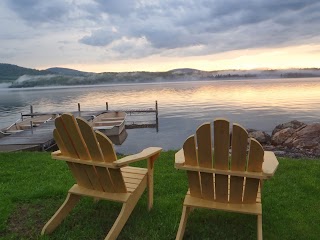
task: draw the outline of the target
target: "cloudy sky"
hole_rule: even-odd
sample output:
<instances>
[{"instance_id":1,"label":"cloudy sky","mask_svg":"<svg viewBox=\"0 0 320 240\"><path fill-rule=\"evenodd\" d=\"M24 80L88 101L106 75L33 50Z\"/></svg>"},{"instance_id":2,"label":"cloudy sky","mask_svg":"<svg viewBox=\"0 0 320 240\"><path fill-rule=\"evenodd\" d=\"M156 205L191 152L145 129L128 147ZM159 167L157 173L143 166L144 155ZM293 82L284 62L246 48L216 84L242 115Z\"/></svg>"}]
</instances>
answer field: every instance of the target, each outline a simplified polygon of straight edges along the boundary
<instances>
[{"instance_id":1,"label":"cloudy sky","mask_svg":"<svg viewBox=\"0 0 320 240\"><path fill-rule=\"evenodd\" d=\"M0 62L41 69L56 66L73 68L81 70L98 72L109 71L162 71L185 67L206 70L232 69L320 67L320 0L314 0L123 0L0 0Z\"/></svg>"}]
</instances>

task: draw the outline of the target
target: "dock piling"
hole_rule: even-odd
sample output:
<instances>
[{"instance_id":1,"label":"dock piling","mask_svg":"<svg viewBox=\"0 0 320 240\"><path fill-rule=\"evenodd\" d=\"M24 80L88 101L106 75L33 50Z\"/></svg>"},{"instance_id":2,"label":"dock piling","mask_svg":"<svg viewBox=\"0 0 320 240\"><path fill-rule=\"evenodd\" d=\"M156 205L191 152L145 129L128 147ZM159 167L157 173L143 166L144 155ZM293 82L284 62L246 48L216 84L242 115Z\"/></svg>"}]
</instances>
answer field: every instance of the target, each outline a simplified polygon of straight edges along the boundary
<instances>
[{"instance_id":1,"label":"dock piling","mask_svg":"<svg viewBox=\"0 0 320 240\"><path fill-rule=\"evenodd\" d=\"M31 104L30 107L31 118L33 118L32 113L33 115L33 106Z\"/></svg>"},{"instance_id":2,"label":"dock piling","mask_svg":"<svg viewBox=\"0 0 320 240\"><path fill-rule=\"evenodd\" d=\"M109 110L108 103L107 101L106 103L106 111L108 111Z\"/></svg>"},{"instance_id":3,"label":"dock piling","mask_svg":"<svg viewBox=\"0 0 320 240\"><path fill-rule=\"evenodd\" d=\"M33 134L33 121L30 121L30 124L31 134Z\"/></svg>"},{"instance_id":4,"label":"dock piling","mask_svg":"<svg viewBox=\"0 0 320 240\"><path fill-rule=\"evenodd\" d=\"M156 131L159 132L159 128L158 125L159 127L158 116L158 103L156 99L155 103L156 113Z\"/></svg>"},{"instance_id":5,"label":"dock piling","mask_svg":"<svg viewBox=\"0 0 320 240\"><path fill-rule=\"evenodd\" d=\"M81 110L80 103L78 103L78 115L81 116Z\"/></svg>"}]
</instances>

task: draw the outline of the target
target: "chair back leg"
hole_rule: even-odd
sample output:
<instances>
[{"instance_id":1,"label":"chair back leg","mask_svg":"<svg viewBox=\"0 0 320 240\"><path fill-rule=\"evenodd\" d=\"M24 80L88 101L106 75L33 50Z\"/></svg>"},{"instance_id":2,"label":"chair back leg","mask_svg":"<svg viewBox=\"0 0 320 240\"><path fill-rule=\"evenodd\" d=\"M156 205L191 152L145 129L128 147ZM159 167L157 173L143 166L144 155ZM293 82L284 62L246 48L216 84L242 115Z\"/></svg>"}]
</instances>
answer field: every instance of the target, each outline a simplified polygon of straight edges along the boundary
<instances>
[{"instance_id":1,"label":"chair back leg","mask_svg":"<svg viewBox=\"0 0 320 240\"><path fill-rule=\"evenodd\" d=\"M262 228L262 215L257 215L257 238L258 240L262 240L263 239Z\"/></svg>"}]
</instances>

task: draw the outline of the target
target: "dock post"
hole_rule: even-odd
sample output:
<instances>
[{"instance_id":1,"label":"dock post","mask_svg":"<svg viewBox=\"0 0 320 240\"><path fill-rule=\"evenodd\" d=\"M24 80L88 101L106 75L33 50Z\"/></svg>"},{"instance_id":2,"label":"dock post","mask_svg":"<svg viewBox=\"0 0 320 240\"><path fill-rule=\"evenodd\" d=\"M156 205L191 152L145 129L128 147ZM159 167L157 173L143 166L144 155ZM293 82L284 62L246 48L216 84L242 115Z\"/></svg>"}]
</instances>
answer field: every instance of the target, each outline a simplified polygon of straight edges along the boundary
<instances>
[{"instance_id":1,"label":"dock post","mask_svg":"<svg viewBox=\"0 0 320 240\"><path fill-rule=\"evenodd\" d=\"M31 129L30 127L31 131L31 134L33 134L33 121L30 121L30 125Z\"/></svg>"},{"instance_id":2,"label":"dock post","mask_svg":"<svg viewBox=\"0 0 320 240\"><path fill-rule=\"evenodd\" d=\"M106 111L110 110L109 109L108 106L108 102L106 102Z\"/></svg>"},{"instance_id":3,"label":"dock post","mask_svg":"<svg viewBox=\"0 0 320 240\"><path fill-rule=\"evenodd\" d=\"M31 118L33 118L33 114L32 116L33 112L33 106L31 104L30 107Z\"/></svg>"},{"instance_id":4,"label":"dock post","mask_svg":"<svg viewBox=\"0 0 320 240\"><path fill-rule=\"evenodd\" d=\"M158 119L158 104L157 99L155 103L156 113L156 131L158 132L159 131L158 124L159 124Z\"/></svg>"},{"instance_id":5,"label":"dock post","mask_svg":"<svg viewBox=\"0 0 320 240\"><path fill-rule=\"evenodd\" d=\"M78 103L78 115L81 116L81 110L80 103Z\"/></svg>"},{"instance_id":6,"label":"dock post","mask_svg":"<svg viewBox=\"0 0 320 240\"><path fill-rule=\"evenodd\" d=\"M21 121L23 121L23 115L21 111Z\"/></svg>"}]
</instances>

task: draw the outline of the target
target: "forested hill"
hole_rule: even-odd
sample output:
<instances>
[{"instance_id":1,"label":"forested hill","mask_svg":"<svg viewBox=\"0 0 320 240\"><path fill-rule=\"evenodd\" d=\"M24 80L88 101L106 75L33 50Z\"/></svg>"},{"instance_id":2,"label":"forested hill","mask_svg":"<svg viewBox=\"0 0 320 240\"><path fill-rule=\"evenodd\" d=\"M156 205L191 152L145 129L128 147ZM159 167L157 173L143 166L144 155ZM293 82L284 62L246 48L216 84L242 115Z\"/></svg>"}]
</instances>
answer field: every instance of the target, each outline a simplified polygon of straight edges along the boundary
<instances>
[{"instance_id":1,"label":"forested hill","mask_svg":"<svg viewBox=\"0 0 320 240\"><path fill-rule=\"evenodd\" d=\"M123 72L110 72L94 73L86 72L65 68L51 68L44 70L31 69L9 64L2 64L0 66L0 83L5 83L12 88L31 87L54 86L90 85L103 84L132 83L148 83L161 82L184 81L223 80L246 79L266 79L289 78L299 78L320 77L320 69L316 68L302 69L260 70L232 70L210 71L204 71L195 69L187 68L174 69L166 72L147 72L143 71Z\"/></svg>"},{"instance_id":2,"label":"forested hill","mask_svg":"<svg viewBox=\"0 0 320 240\"><path fill-rule=\"evenodd\" d=\"M91 74L93 74L89 72L85 72L77 70L66 68L52 67L54 68L49 68L45 70L48 71L52 73L61 75L76 76L86 76Z\"/></svg>"},{"instance_id":3,"label":"forested hill","mask_svg":"<svg viewBox=\"0 0 320 240\"><path fill-rule=\"evenodd\" d=\"M0 82L7 82L16 80L19 77L23 75L44 75L49 74L52 72L45 70L39 70L21 67L16 65L3 63L0 63Z\"/></svg>"}]
</instances>

